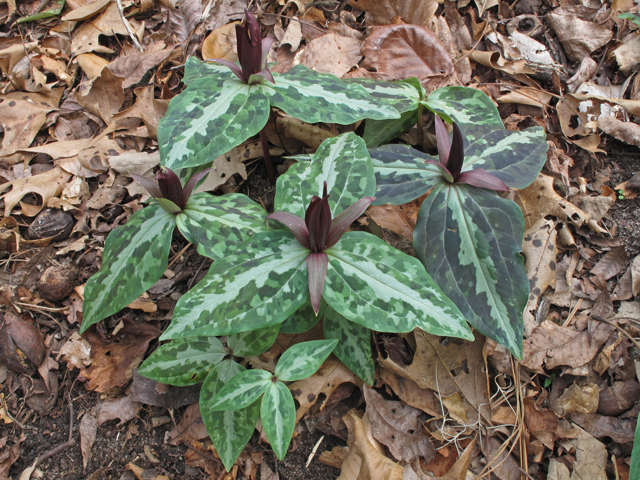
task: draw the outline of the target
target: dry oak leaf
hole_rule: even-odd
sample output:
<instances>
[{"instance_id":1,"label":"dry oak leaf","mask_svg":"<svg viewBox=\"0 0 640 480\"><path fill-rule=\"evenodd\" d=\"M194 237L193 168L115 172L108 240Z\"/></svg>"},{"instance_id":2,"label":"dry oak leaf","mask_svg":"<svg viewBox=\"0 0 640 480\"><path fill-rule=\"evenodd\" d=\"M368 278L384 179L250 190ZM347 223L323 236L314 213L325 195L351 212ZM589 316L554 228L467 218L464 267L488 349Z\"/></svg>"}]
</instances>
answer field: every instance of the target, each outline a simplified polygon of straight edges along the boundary
<instances>
[{"instance_id":1,"label":"dry oak leaf","mask_svg":"<svg viewBox=\"0 0 640 480\"><path fill-rule=\"evenodd\" d=\"M113 115L112 119L117 123L123 119L132 117L142 119L147 129L150 138L157 140L157 129L159 120L163 117L167 110L169 104L169 100L156 99L154 95L154 85L148 85L148 86L136 88L134 91L136 95L136 100L133 106L123 111Z\"/></svg>"},{"instance_id":2,"label":"dry oak leaf","mask_svg":"<svg viewBox=\"0 0 640 480\"><path fill-rule=\"evenodd\" d=\"M599 25L593 22L581 20L573 9L569 8L560 7L547 14L548 21L558 37L569 59L575 62L580 61L586 56L605 45L612 39L613 35L612 30Z\"/></svg>"},{"instance_id":3,"label":"dry oak leaf","mask_svg":"<svg viewBox=\"0 0 640 480\"><path fill-rule=\"evenodd\" d=\"M58 108L59 101L64 89L59 88L51 90L51 94L18 92L14 92L0 96L0 122L4 130L4 135L0 156L8 156L20 149L29 147L38 132L45 123L48 113Z\"/></svg>"},{"instance_id":4,"label":"dry oak leaf","mask_svg":"<svg viewBox=\"0 0 640 480\"><path fill-rule=\"evenodd\" d=\"M91 86L86 86L78 90L75 94L76 101L83 107L93 114L99 117L108 125L111 123L112 116L119 112L124 102L125 98L123 87L123 78L115 75L108 69L103 69L99 77L95 79Z\"/></svg>"},{"instance_id":5,"label":"dry oak leaf","mask_svg":"<svg viewBox=\"0 0 640 480\"><path fill-rule=\"evenodd\" d=\"M598 127L605 133L613 137L630 145L640 146L640 126L632 122L625 121L621 121L612 116L603 116L598 119ZM640 43L637 48L640 52Z\"/></svg>"},{"instance_id":6,"label":"dry oak leaf","mask_svg":"<svg viewBox=\"0 0 640 480\"><path fill-rule=\"evenodd\" d=\"M203 60L220 59L225 59L234 62L238 60L237 53L237 39L235 31L235 26L240 24L240 22L231 22L216 29L209 34L205 39L202 45L202 52ZM289 29L291 29L291 25L300 24L297 22L291 22Z\"/></svg>"},{"instance_id":7,"label":"dry oak leaf","mask_svg":"<svg viewBox=\"0 0 640 480\"><path fill-rule=\"evenodd\" d=\"M438 7L438 2L435 0L349 0L349 5L365 12L366 12L365 19L366 24L371 26L378 25L389 25L394 23L398 23L397 18L401 19L403 23L426 27L434 15Z\"/></svg>"},{"instance_id":8,"label":"dry oak leaf","mask_svg":"<svg viewBox=\"0 0 640 480\"><path fill-rule=\"evenodd\" d=\"M0 186L0 192L11 186L12 190L0 197L4 199L5 207L4 215L8 217L19 201L21 204L23 214L31 217L37 215L52 197L58 196L71 176L72 175L57 166L52 169L37 175L25 178L18 179ZM35 206L21 202L22 197L30 193L37 193L42 199L43 203Z\"/></svg>"},{"instance_id":9,"label":"dry oak leaf","mask_svg":"<svg viewBox=\"0 0 640 480\"><path fill-rule=\"evenodd\" d=\"M589 383L581 386L576 383L572 383L557 400L557 409L559 414L565 416L575 412L580 413L595 413L599 405L599 389L595 384Z\"/></svg>"},{"instance_id":10,"label":"dry oak leaf","mask_svg":"<svg viewBox=\"0 0 640 480\"><path fill-rule=\"evenodd\" d=\"M413 380L398 375L384 368L380 368L380 377L393 391L403 402L413 407L421 410L432 416L440 416L442 412L438 398L433 391L419 387Z\"/></svg>"},{"instance_id":11,"label":"dry oak leaf","mask_svg":"<svg viewBox=\"0 0 640 480\"><path fill-rule=\"evenodd\" d=\"M342 36L335 33L328 33L309 42L306 46L296 57L296 64L300 63L317 72L332 74L340 78L350 71L352 67L357 66L362 58L361 51L363 41L357 38Z\"/></svg>"},{"instance_id":12,"label":"dry oak leaf","mask_svg":"<svg viewBox=\"0 0 640 480\"><path fill-rule=\"evenodd\" d=\"M437 477L423 473L417 475L413 467L415 465L407 465L404 471L403 480L466 480L471 458L475 445L475 440L473 440L466 447L460 456L446 473L442 476Z\"/></svg>"},{"instance_id":13,"label":"dry oak leaf","mask_svg":"<svg viewBox=\"0 0 640 480\"><path fill-rule=\"evenodd\" d=\"M538 373L544 374L543 363L547 370L563 365L575 368L585 365L595 357L601 347L607 340L610 334L614 331L614 327L608 324L589 319L586 329L581 332L573 328L559 326L551 320L546 320L535 329L530 337L524 341L522 366Z\"/></svg>"},{"instance_id":14,"label":"dry oak leaf","mask_svg":"<svg viewBox=\"0 0 640 480\"><path fill-rule=\"evenodd\" d=\"M361 419L353 409L343 419L349 429L349 436L348 440L349 452L341 467L341 474L337 480L403 480L403 467L394 462L382 453L382 448L372 435L370 421L367 413Z\"/></svg>"},{"instance_id":15,"label":"dry oak leaf","mask_svg":"<svg viewBox=\"0 0 640 480\"><path fill-rule=\"evenodd\" d=\"M626 265L627 261L627 257L625 248L622 244L621 246L615 247L603 256L590 271L591 275L595 275L603 280L607 280L619 274Z\"/></svg>"},{"instance_id":16,"label":"dry oak leaf","mask_svg":"<svg viewBox=\"0 0 640 480\"><path fill-rule=\"evenodd\" d=\"M414 332L416 344L415 355L411 364L407 366L393 361L389 358L379 358L380 366L401 376L413 380L419 387L438 392L441 398L450 398L457 393L461 398L466 418L455 418L462 423L473 423L478 421L478 411L488 420L491 414L488 404L489 393L487 388L486 369L483 353L485 339L481 334L476 334L476 340L472 343L456 339L447 344L441 343L441 338L417 329Z\"/></svg>"},{"instance_id":17,"label":"dry oak leaf","mask_svg":"<svg viewBox=\"0 0 640 480\"><path fill-rule=\"evenodd\" d=\"M406 238L412 242L413 240L413 231L415 227L419 210L427 195L425 194L420 197L403 205L387 205L373 206L369 207L366 213L378 226L388 229Z\"/></svg>"},{"instance_id":18,"label":"dry oak leaf","mask_svg":"<svg viewBox=\"0 0 640 480\"><path fill-rule=\"evenodd\" d=\"M184 443L188 445L198 441L209 437L200 412L199 403L195 403L187 407L180 421L172 430L170 434L170 443L173 445Z\"/></svg>"},{"instance_id":19,"label":"dry oak leaf","mask_svg":"<svg viewBox=\"0 0 640 480\"><path fill-rule=\"evenodd\" d=\"M141 52L135 48L127 45L123 48L119 56L106 67L116 76L124 78L122 85L123 89L127 88L140 82L149 70L158 66L170 56L174 52L174 47L165 48L165 42L155 42L145 46L144 52Z\"/></svg>"},{"instance_id":20,"label":"dry oak leaf","mask_svg":"<svg viewBox=\"0 0 640 480\"><path fill-rule=\"evenodd\" d=\"M87 20L88 19L103 11L110 2L110 0L94 0L96 1L89 2L77 8L75 8L61 18L61 20L66 22Z\"/></svg>"},{"instance_id":21,"label":"dry oak leaf","mask_svg":"<svg viewBox=\"0 0 640 480\"><path fill-rule=\"evenodd\" d=\"M573 471L571 476L571 480L607 480L607 476L605 471L608 455L605 445L596 439L587 432L578 427L579 431L576 439L569 442L575 446L576 461L573 466Z\"/></svg>"},{"instance_id":22,"label":"dry oak leaf","mask_svg":"<svg viewBox=\"0 0 640 480\"><path fill-rule=\"evenodd\" d=\"M96 18L90 21L83 22L81 26L72 33L71 52L75 56L94 51L98 53L114 53L113 50L99 44L99 36L102 35L112 36L117 34L128 38L128 33L126 28L119 13L118 8L115 2L111 2L103 12ZM129 19L133 31L138 31L140 26L135 19Z\"/></svg>"},{"instance_id":23,"label":"dry oak leaf","mask_svg":"<svg viewBox=\"0 0 640 480\"><path fill-rule=\"evenodd\" d=\"M633 442L634 438L636 419L623 419L616 417L605 416L589 413L573 413L570 418L574 422L582 427L591 435L596 438L609 437L614 441L618 443L628 443Z\"/></svg>"},{"instance_id":24,"label":"dry oak leaf","mask_svg":"<svg viewBox=\"0 0 640 480\"><path fill-rule=\"evenodd\" d=\"M394 80L418 77L424 86L430 90L436 85L440 85L448 80L449 75L453 73L453 64L445 47L440 41L434 32L427 28L414 25L389 25L385 26L372 27L372 34L366 39L361 52L365 57L362 63L363 67L374 70L376 77L382 80Z\"/></svg>"},{"instance_id":25,"label":"dry oak leaf","mask_svg":"<svg viewBox=\"0 0 640 480\"><path fill-rule=\"evenodd\" d=\"M387 446L395 459L402 462L409 462L415 459L420 458L428 462L435 456L435 449L428 436L424 434L420 417L422 411L397 401L387 401L376 391L364 385L364 396L371 425L372 434L378 441Z\"/></svg>"},{"instance_id":26,"label":"dry oak leaf","mask_svg":"<svg viewBox=\"0 0 640 480\"><path fill-rule=\"evenodd\" d=\"M161 331L151 324L137 324L123 316L124 326L117 334L118 341L111 339L103 340L99 334L93 329L85 333L84 338L92 345L91 360L93 364L79 375L79 381L88 381L85 388L102 393L113 387L121 387L133 378L133 370L139 366L143 359L149 344L150 340L158 336Z\"/></svg>"}]
</instances>

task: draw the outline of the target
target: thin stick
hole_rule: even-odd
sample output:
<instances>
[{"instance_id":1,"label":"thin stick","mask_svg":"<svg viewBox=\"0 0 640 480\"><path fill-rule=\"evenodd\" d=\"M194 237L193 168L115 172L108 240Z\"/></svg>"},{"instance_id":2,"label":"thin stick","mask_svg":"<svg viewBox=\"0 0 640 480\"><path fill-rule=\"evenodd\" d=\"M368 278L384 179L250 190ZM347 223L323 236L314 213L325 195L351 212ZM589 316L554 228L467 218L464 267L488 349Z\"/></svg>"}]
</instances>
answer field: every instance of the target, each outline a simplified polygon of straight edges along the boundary
<instances>
[{"instance_id":1,"label":"thin stick","mask_svg":"<svg viewBox=\"0 0 640 480\"><path fill-rule=\"evenodd\" d=\"M603 318L596 315L594 315L590 316L596 320L604 322L612 326L622 333L624 335L631 341L633 342L636 347L640 350L640 343L627 332L622 328L614 323L608 320Z\"/></svg>"},{"instance_id":2,"label":"thin stick","mask_svg":"<svg viewBox=\"0 0 640 480\"><path fill-rule=\"evenodd\" d=\"M140 52L144 52L143 48L136 37L133 31L129 22L125 17L122 2L122 0L116 0L119 13L125 27L132 41L136 47Z\"/></svg>"},{"instance_id":3,"label":"thin stick","mask_svg":"<svg viewBox=\"0 0 640 480\"><path fill-rule=\"evenodd\" d=\"M181 251L177 253L167 267L168 270L179 258L192 244L190 243L188 243Z\"/></svg>"},{"instance_id":4,"label":"thin stick","mask_svg":"<svg viewBox=\"0 0 640 480\"><path fill-rule=\"evenodd\" d=\"M262 149L268 176L271 185L275 185L276 181L274 173L270 155L268 146L268 142L266 134L264 127L260 132L260 137Z\"/></svg>"}]
</instances>

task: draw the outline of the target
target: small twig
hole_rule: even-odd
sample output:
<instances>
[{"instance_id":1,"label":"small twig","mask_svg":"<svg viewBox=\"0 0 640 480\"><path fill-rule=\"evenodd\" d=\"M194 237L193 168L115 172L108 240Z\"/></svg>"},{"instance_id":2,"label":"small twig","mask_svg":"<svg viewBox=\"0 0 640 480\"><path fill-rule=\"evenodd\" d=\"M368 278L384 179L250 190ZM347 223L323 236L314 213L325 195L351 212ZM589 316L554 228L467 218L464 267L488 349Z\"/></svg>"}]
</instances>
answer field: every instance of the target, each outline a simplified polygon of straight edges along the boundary
<instances>
[{"instance_id":1,"label":"small twig","mask_svg":"<svg viewBox=\"0 0 640 480\"><path fill-rule=\"evenodd\" d=\"M122 0L116 0L117 5L120 16L127 31L132 41L136 47L140 52L144 52L143 48L136 37L133 31L129 22L126 18L124 14L124 8L123 10Z\"/></svg>"},{"instance_id":2,"label":"small twig","mask_svg":"<svg viewBox=\"0 0 640 480\"><path fill-rule=\"evenodd\" d=\"M45 307L43 306L30 304L22 302L15 301L14 304L25 307L25 309L39 310L45 312L63 312L67 311L70 307Z\"/></svg>"},{"instance_id":3,"label":"small twig","mask_svg":"<svg viewBox=\"0 0 640 480\"><path fill-rule=\"evenodd\" d=\"M304 468L308 468L316 453L320 445L324 438L324 434L317 442L308 458L308 460Z\"/></svg>"},{"instance_id":4,"label":"small twig","mask_svg":"<svg viewBox=\"0 0 640 480\"><path fill-rule=\"evenodd\" d=\"M177 253L168 265L167 268L168 270L180 257L180 256L193 244L189 243L182 249L182 250Z\"/></svg>"},{"instance_id":5,"label":"small twig","mask_svg":"<svg viewBox=\"0 0 640 480\"><path fill-rule=\"evenodd\" d=\"M612 322L607 319L605 319L596 315L592 315L591 317L598 321L601 321L606 323L612 326L622 333L624 335L640 350L640 343L627 332L624 329Z\"/></svg>"}]
</instances>

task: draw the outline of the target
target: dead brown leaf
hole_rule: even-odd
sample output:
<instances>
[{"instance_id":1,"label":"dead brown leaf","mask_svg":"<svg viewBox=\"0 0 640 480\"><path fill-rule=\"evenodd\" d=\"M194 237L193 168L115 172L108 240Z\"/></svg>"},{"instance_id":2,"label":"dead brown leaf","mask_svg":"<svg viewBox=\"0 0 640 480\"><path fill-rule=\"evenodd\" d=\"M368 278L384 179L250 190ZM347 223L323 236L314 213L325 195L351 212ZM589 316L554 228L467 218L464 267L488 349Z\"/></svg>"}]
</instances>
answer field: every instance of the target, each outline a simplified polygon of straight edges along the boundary
<instances>
[{"instance_id":1,"label":"dead brown leaf","mask_svg":"<svg viewBox=\"0 0 640 480\"><path fill-rule=\"evenodd\" d=\"M86 20L94 16L102 11L110 2L110 0L94 0L96 1L89 2L77 8L75 8L61 18L62 21L81 21Z\"/></svg>"},{"instance_id":2,"label":"dead brown leaf","mask_svg":"<svg viewBox=\"0 0 640 480\"><path fill-rule=\"evenodd\" d=\"M235 26L240 24L240 22L231 22L216 29L209 34L205 39L202 46L202 50L203 60L220 59L225 59L234 62L238 60L237 53L237 41L235 31ZM296 22L291 22L290 26L298 23Z\"/></svg>"},{"instance_id":3,"label":"dead brown leaf","mask_svg":"<svg viewBox=\"0 0 640 480\"><path fill-rule=\"evenodd\" d=\"M204 425L198 402L187 407L179 423L172 430L170 434L170 443L173 445L177 445L181 443L191 444L195 441L201 440L209 437L209 436Z\"/></svg>"},{"instance_id":4,"label":"dead brown leaf","mask_svg":"<svg viewBox=\"0 0 640 480\"><path fill-rule=\"evenodd\" d=\"M574 9L570 7L561 7L554 10L548 14L547 18L551 26L560 40L569 59L573 61L581 61L586 56L605 45L612 39L613 33L610 28L606 28L594 22L582 20Z\"/></svg>"},{"instance_id":5,"label":"dead brown leaf","mask_svg":"<svg viewBox=\"0 0 640 480\"><path fill-rule=\"evenodd\" d=\"M602 415L611 416L616 416L630 409L640 397L640 384L634 380L615 382L610 386L601 391L599 395L599 402L598 413Z\"/></svg>"},{"instance_id":6,"label":"dead brown leaf","mask_svg":"<svg viewBox=\"0 0 640 480\"><path fill-rule=\"evenodd\" d=\"M105 422L116 419L121 421L117 424L120 426L135 417L140 408L139 402L133 401L131 396L127 395L116 399L107 398L100 407L96 421L97 426L101 426Z\"/></svg>"},{"instance_id":7,"label":"dead brown leaf","mask_svg":"<svg viewBox=\"0 0 640 480\"><path fill-rule=\"evenodd\" d=\"M605 280L609 279L620 273L625 266L627 261L627 256L624 246L618 246L606 253L591 270L590 273L599 277Z\"/></svg>"},{"instance_id":8,"label":"dead brown leaf","mask_svg":"<svg viewBox=\"0 0 640 480\"><path fill-rule=\"evenodd\" d=\"M612 116L603 116L598 119L598 127L603 130L603 132L619 140L631 145L640 146L640 126L632 122L625 121L621 121Z\"/></svg>"},{"instance_id":9,"label":"dead brown leaf","mask_svg":"<svg viewBox=\"0 0 640 480\"><path fill-rule=\"evenodd\" d=\"M83 467L86 468L91 458L92 451L92 447L96 439L97 427L97 419L91 412L87 412L82 418L79 426L80 440L80 444L83 461Z\"/></svg>"},{"instance_id":10,"label":"dead brown leaf","mask_svg":"<svg viewBox=\"0 0 640 480\"><path fill-rule=\"evenodd\" d=\"M98 53L114 53L113 50L99 44L99 37L102 35L112 36L117 34L128 38L128 33L118 11L118 8L115 2L111 2L99 16L92 20L87 22L83 22L79 28L75 29L72 36L71 51L73 56L94 51ZM134 31L139 30L139 23L134 19L128 19Z\"/></svg>"},{"instance_id":11,"label":"dead brown leaf","mask_svg":"<svg viewBox=\"0 0 640 480\"><path fill-rule=\"evenodd\" d=\"M426 194L404 205L390 205L370 206L366 213L378 226L388 229L406 238L412 242L413 240L413 232L417 219L419 209L427 195Z\"/></svg>"},{"instance_id":12,"label":"dead brown leaf","mask_svg":"<svg viewBox=\"0 0 640 480\"><path fill-rule=\"evenodd\" d=\"M438 1L432 0L349 0L349 5L358 9L366 12L365 19L367 25L389 25L393 23L400 23L396 20L400 19L403 23L426 27L433 17L438 7Z\"/></svg>"},{"instance_id":13,"label":"dead brown leaf","mask_svg":"<svg viewBox=\"0 0 640 480\"><path fill-rule=\"evenodd\" d=\"M60 349L60 355L62 355L62 360L67 362L67 367L69 370L76 368L83 370L91 364L91 347L89 343L79 335L75 330L71 336Z\"/></svg>"},{"instance_id":14,"label":"dead brown leaf","mask_svg":"<svg viewBox=\"0 0 640 480\"><path fill-rule=\"evenodd\" d=\"M2 440L3 445L0 454L0 480L9 479L9 471L11 467L20 456L20 444L23 439L21 439L13 444L10 448L5 448L6 442L6 437L3 437Z\"/></svg>"},{"instance_id":15,"label":"dead brown leaf","mask_svg":"<svg viewBox=\"0 0 640 480\"><path fill-rule=\"evenodd\" d=\"M136 100L133 106L112 116L112 120L117 123L123 119L128 118L141 118L146 127L150 138L157 140L157 129L159 120L163 117L167 110L169 104L169 100L156 99L154 95L154 85L148 85L148 86L136 88L134 91L136 95Z\"/></svg>"},{"instance_id":16,"label":"dead brown leaf","mask_svg":"<svg viewBox=\"0 0 640 480\"><path fill-rule=\"evenodd\" d=\"M99 77L94 80L90 87L82 88L76 92L75 97L76 101L82 106L95 115L99 117L109 126L112 116L120 111L125 98L123 88L123 78L115 75L108 69L103 69Z\"/></svg>"},{"instance_id":17,"label":"dead brown leaf","mask_svg":"<svg viewBox=\"0 0 640 480\"><path fill-rule=\"evenodd\" d=\"M557 405L559 415L567 416L572 413L594 413L598 410L599 396L599 392L598 388L595 384L589 383L582 385L578 385L578 383L572 383L569 388L565 389L562 395L558 398Z\"/></svg>"},{"instance_id":18,"label":"dead brown leaf","mask_svg":"<svg viewBox=\"0 0 640 480\"><path fill-rule=\"evenodd\" d=\"M423 471L419 476L415 471L412 464L405 467L403 480L466 480L472 454L474 453L475 441L471 441L469 444L451 467L441 476L434 476L426 474ZM430 463L425 466L425 470L429 471L431 463Z\"/></svg>"},{"instance_id":19,"label":"dead brown leaf","mask_svg":"<svg viewBox=\"0 0 640 480\"><path fill-rule=\"evenodd\" d=\"M439 401L434 392L428 389L421 388L417 383L410 379L398 375L384 368L380 368L380 377L393 391L402 401L415 408L419 409L432 416L438 416L442 413Z\"/></svg>"},{"instance_id":20,"label":"dead brown leaf","mask_svg":"<svg viewBox=\"0 0 640 480\"><path fill-rule=\"evenodd\" d=\"M334 33L329 33L314 39L308 43L302 52L296 57L299 62L309 68L322 73L329 73L341 78L355 66L357 66L362 58L361 51L363 41L357 38L341 36Z\"/></svg>"},{"instance_id":21,"label":"dead brown leaf","mask_svg":"<svg viewBox=\"0 0 640 480\"><path fill-rule=\"evenodd\" d=\"M140 82L145 75L149 70L158 66L171 55L174 49L173 47L165 48L164 42L155 42L145 46L144 52L139 51L133 47L129 46L125 46L118 57L110 63L107 67L116 77L124 78L122 85L123 89L127 88Z\"/></svg>"},{"instance_id":22,"label":"dead brown leaf","mask_svg":"<svg viewBox=\"0 0 640 480\"><path fill-rule=\"evenodd\" d=\"M579 425L583 428L591 435L596 438L609 437L617 443L628 443L633 442L635 430L635 419L622 419L615 417L611 417L588 413L572 413L571 420Z\"/></svg>"}]
</instances>

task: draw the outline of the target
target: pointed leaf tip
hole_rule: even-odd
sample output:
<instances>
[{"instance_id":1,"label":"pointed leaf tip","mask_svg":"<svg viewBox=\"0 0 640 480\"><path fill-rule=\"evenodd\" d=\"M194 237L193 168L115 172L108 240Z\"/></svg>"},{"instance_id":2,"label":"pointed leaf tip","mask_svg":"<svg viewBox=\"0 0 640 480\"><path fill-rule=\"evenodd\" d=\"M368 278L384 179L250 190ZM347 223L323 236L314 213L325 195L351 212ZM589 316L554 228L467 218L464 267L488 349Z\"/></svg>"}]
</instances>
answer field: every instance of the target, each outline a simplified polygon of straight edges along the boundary
<instances>
[{"instance_id":1,"label":"pointed leaf tip","mask_svg":"<svg viewBox=\"0 0 640 480\"><path fill-rule=\"evenodd\" d=\"M452 175L456 180L462 169L464 158L464 147L462 134L455 121L453 124L453 133L451 146L447 163L447 168Z\"/></svg>"},{"instance_id":2,"label":"pointed leaf tip","mask_svg":"<svg viewBox=\"0 0 640 480\"><path fill-rule=\"evenodd\" d=\"M163 167L156 175L156 179L158 183L160 190L162 193L162 197L171 201L181 209L183 209L185 205L183 189L180 179L177 174L167 167Z\"/></svg>"},{"instance_id":3,"label":"pointed leaf tip","mask_svg":"<svg viewBox=\"0 0 640 480\"><path fill-rule=\"evenodd\" d=\"M155 199L162 198L162 193L159 187L157 182L144 176L132 172L128 172L130 176L144 187L151 196Z\"/></svg>"},{"instance_id":4,"label":"pointed leaf tip","mask_svg":"<svg viewBox=\"0 0 640 480\"><path fill-rule=\"evenodd\" d=\"M508 192L510 189L501 179L483 169L474 169L466 172L462 172L457 179L457 183L464 183L478 187L493 190Z\"/></svg>"}]
</instances>

